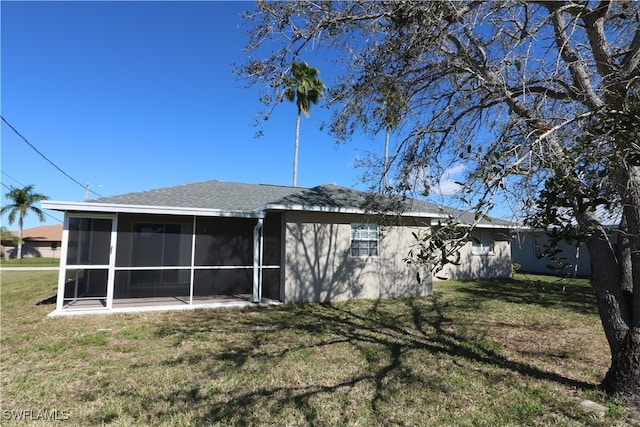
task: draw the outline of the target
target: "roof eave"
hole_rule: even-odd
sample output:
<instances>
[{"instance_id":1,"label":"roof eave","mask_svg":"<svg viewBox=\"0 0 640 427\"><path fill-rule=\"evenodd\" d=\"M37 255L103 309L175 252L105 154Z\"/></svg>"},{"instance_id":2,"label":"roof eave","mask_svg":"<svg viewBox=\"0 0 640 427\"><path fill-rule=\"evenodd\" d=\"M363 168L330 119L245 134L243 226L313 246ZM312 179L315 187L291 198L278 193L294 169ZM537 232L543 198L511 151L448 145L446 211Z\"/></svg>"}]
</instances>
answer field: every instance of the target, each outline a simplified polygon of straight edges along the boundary
<instances>
[{"instance_id":1,"label":"roof eave","mask_svg":"<svg viewBox=\"0 0 640 427\"><path fill-rule=\"evenodd\" d=\"M503 224L487 223L479 223L475 225L475 228L496 229L515 229L516 225ZM446 222L439 222L435 220L431 222L431 226L436 226L444 224L445 225L449 225L449 223L445 221ZM465 223L460 223L459 226L464 227L471 227L471 224Z\"/></svg>"},{"instance_id":2,"label":"roof eave","mask_svg":"<svg viewBox=\"0 0 640 427\"><path fill-rule=\"evenodd\" d=\"M192 207L162 206L137 205L104 203L94 202L71 202L47 200L40 203L42 208L65 212L75 211L80 212L103 213L125 213L148 214L183 215L189 215L219 217L264 218L264 212L257 211L213 209Z\"/></svg>"},{"instance_id":3,"label":"roof eave","mask_svg":"<svg viewBox=\"0 0 640 427\"><path fill-rule=\"evenodd\" d=\"M361 208L348 207L316 206L293 205L289 204L267 204L257 209L257 211L265 211L269 210L282 211L320 212L327 213L356 214L371 214L371 212ZM399 216L406 217L435 218L448 218L447 214L414 211L400 213Z\"/></svg>"}]
</instances>

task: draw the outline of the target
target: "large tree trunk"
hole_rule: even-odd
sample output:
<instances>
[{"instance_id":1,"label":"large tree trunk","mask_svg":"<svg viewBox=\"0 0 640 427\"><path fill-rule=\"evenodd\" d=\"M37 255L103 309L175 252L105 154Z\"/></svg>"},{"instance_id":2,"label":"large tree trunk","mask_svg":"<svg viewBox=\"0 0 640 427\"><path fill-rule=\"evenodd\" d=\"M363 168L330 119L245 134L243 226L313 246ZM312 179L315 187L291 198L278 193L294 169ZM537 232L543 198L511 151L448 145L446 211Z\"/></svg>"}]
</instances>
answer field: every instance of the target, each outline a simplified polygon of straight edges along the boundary
<instances>
[{"instance_id":1,"label":"large tree trunk","mask_svg":"<svg viewBox=\"0 0 640 427\"><path fill-rule=\"evenodd\" d=\"M627 238L625 242L629 248L627 262L623 264L631 271L630 278L631 282L625 282L623 288L629 300L628 304L631 311L631 328L640 329L640 166L631 166L628 171L628 179L626 187L625 196L623 199L623 219L626 225L627 233ZM638 381L640 384L640 377Z\"/></svg>"},{"instance_id":2,"label":"large tree trunk","mask_svg":"<svg viewBox=\"0 0 640 427\"><path fill-rule=\"evenodd\" d=\"M640 398L640 328L630 327L631 319L630 307L632 299L629 293L622 290L616 263L606 262L607 256L602 256L602 248L597 248L598 244L590 242L589 251L590 249L592 271L591 284L595 291L596 299L601 319L611 352L611 365L600 387L610 394L636 398Z\"/></svg>"},{"instance_id":3,"label":"large tree trunk","mask_svg":"<svg viewBox=\"0 0 640 427\"><path fill-rule=\"evenodd\" d=\"M601 385L606 392L640 400L640 281L640 169L632 167L625 179L625 190L621 223L617 248L607 237L605 230L601 227L592 234L587 243L591 259L591 284L594 289L601 319L611 352L611 365Z\"/></svg>"},{"instance_id":4,"label":"large tree trunk","mask_svg":"<svg viewBox=\"0 0 640 427\"><path fill-rule=\"evenodd\" d=\"M629 328L626 335L617 352L612 355L612 364L603 381L601 386L608 394L620 395L637 399L640 398L640 328Z\"/></svg>"},{"instance_id":5,"label":"large tree trunk","mask_svg":"<svg viewBox=\"0 0 640 427\"><path fill-rule=\"evenodd\" d=\"M591 271L591 284L595 292L596 301L603 326L612 354L616 353L622 345L630 325L630 315L620 283L620 276L619 265L615 256L614 248L603 229L599 228L586 243L590 255Z\"/></svg>"}]
</instances>

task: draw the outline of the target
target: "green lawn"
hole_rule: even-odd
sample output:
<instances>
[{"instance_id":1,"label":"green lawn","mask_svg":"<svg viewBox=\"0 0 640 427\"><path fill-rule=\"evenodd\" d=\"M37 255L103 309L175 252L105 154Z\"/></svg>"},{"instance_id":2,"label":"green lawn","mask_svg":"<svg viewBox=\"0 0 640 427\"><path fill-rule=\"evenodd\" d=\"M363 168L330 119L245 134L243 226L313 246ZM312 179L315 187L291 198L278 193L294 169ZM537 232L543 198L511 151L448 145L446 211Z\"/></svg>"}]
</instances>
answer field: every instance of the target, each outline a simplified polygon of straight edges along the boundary
<instances>
[{"instance_id":1,"label":"green lawn","mask_svg":"<svg viewBox=\"0 0 640 427\"><path fill-rule=\"evenodd\" d=\"M17 259L14 258L10 259L0 259L0 268L3 267L59 267L60 263L60 259L53 259L49 257L25 257L27 258Z\"/></svg>"},{"instance_id":2,"label":"green lawn","mask_svg":"<svg viewBox=\"0 0 640 427\"><path fill-rule=\"evenodd\" d=\"M200 310L177 312L83 316L51 319L45 316L55 308L49 300L56 292L56 272L2 272L1 292L2 324L1 384L3 425L12 425L9 416L29 411L32 418L56 413L65 425L291 425L318 425L541 426L625 425L625 410L594 389L608 368L608 350L590 290L586 282L527 276L511 281L437 282L432 298L350 302L331 305L300 305L251 310ZM578 403L585 398L609 405L610 411L603 419L584 411Z\"/></svg>"}]
</instances>

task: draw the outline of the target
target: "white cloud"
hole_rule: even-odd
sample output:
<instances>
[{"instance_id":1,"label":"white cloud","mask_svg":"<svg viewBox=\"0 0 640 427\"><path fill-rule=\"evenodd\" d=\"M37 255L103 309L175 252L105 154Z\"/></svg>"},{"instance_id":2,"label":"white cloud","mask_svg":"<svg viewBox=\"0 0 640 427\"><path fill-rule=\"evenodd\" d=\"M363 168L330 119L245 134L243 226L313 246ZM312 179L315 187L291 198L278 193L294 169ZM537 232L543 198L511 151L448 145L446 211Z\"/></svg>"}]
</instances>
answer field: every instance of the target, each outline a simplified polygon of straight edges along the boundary
<instances>
[{"instance_id":1,"label":"white cloud","mask_svg":"<svg viewBox=\"0 0 640 427\"><path fill-rule=\"evenodd\" d=\"M445 170L438 181L431 188L432 193L444 196L457 194L461 189L460 185L456 183L456 181L461 182L464 178L464 173L466 168L466 164L457 164Z\"/></svg>"}]
</instances>

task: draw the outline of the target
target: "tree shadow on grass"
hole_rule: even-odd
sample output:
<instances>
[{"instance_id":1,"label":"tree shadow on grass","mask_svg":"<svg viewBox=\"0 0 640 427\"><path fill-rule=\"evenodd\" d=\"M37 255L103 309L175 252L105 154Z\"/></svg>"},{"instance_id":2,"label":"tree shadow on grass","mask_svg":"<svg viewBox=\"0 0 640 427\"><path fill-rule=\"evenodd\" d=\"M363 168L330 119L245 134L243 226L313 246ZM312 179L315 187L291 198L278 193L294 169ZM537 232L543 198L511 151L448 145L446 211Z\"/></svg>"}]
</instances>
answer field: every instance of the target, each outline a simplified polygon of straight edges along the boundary
<instances>
[{"instance_id":1,"label":"tree shadow on grass","mask_svg":"<svg viewBox=\"0 0 640 427\"><path fill-rule=\"evenodd\" d=\"M370 391L369 422L386 424L390 394L403 387L428 388L439 393L454 393L445 373L436 372L433 378L415 370L415 365L408 362L410 354L424 352L426 360L452 364L463 369L469 368L500 381L509 381L515 375L559 384L566 388L594 390L596 385L544 370L525 362L510 359L502 354L495 344L467 333L466 328L457 328L451 310L473 310L480 301L497 300L517 304L537 304L543 307L567 307L578 313L596 313L589 287L582 284L562 289L562 284L544 283L526 283L506 280L456 284L453 298L441 298L438 293L429 298L383 300L334 304L287 305L275 308L241 311L197 310L166 318L158 326L154 336L176 342L176 352L160 364L175 369L188 365L202 370L203 382L165 396L158 396L158 401L187 401L199 407L204 414L196 424L238 424L247 425L265 422L265 413L269 413L277 423L279 411L285 408L309 424L320 425L326 422L318 406L318 400L334 394L347 395L352 388L363 386ZM329 354L333 346L348 347L367 368L332 381L304 379L303 383L287 382L281 378L274 380L254 379L250 386L242 376L239 385L225 391L225 395L213 394L201 388L209 379L229 376L233 370L254 369L261 364L277 367L290 362L289 356L308 353ZM218 340L225 345L210 348L205 346L199 354L179 351L180 344L203 338ZM345 412L337 423L349 424L349 402L341 403ZM553 408L571 418L575 416L571 408Z\"/></svg>"},{"instance_id":2,"label":"tree shadow on grass","mask_svg":"<svg viewBox=\"0 0 640 427\"><path fill-rule=\"evenodd\" d=\"M241 345L206 355L209 360L232 364L234 369L242 369L248 361L276 364L301 346L308 349L318 349L339 344L348 344L367 361L369 368L331 384L321 383L283 385L257 384L250 390L230 394L223 402L210 404L200 424L228 423L251 424L265 421L254 412L275 411L283 407L293 410L309 424L323 424L322 415L318 414L317 397L338 392L344 393L364 383L373 390L369 411L376 422L385 422L384 406L391 388L414 383L424 385L426 379L404 360L410 352L423 351L439 360L449 360L459 367L470 365L482 370L492 371L496 368L506 373L511 372L534 379L557 383L568 388L581 389L595 389L596 385L540 369L530 364L507 358L481 339L470 338L456 332L453 321L447 315L447 304L436 296L429 299L408 299L396 300L389 304L384 301L368 302L368 309L356 304L344 304L330 305L312 304L265 311L262 315L242 320L246 327L254 328L253 339ZM294 333L308 337L289 347L284 341L279 348L273 346L273 339L277 340L279 332ZM442 393L450 392L449 385L434 380L427 385ZM206 375L216 376L225 374L213 363L208 365ZM488 298L499 290L492 291L481 286L475 292L483 298ZM202 363L202 358L192 359L178 359L175 363ZM536 291L518 298L522 301L535 300ZM202 316L202 324L191 325L198 329L206 328L207 316ZM262 346L268 341L272 344L267 351ZM343 415L342 423L349 423L348 415ZM561 303L550 299L549 304Z\"/></svg>"},{"instance_id":3,"label":"tree shadow on grass","mask_svg":"<svg viewBox=\"0 0 640 427\"><path fill-rule=\"evenodd\" d=\"M463 282L455 287L456 291L467 295L469 299L477 303L488 300L501 301L517 304L529 304L547 308L563 308L580 314L597 315L598 311L592 288L586 282L567 279L550 278L546 280L513 279L495 280L482 280L470 282Z\"/></svg>"}]
</instances>

